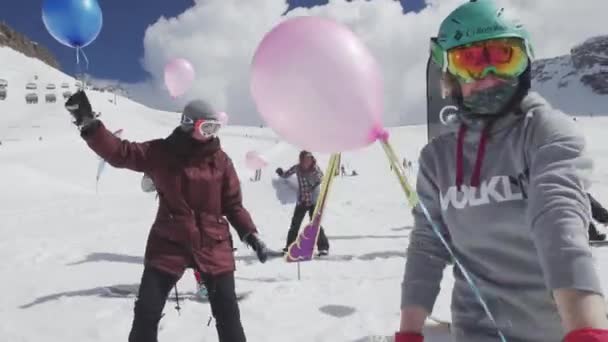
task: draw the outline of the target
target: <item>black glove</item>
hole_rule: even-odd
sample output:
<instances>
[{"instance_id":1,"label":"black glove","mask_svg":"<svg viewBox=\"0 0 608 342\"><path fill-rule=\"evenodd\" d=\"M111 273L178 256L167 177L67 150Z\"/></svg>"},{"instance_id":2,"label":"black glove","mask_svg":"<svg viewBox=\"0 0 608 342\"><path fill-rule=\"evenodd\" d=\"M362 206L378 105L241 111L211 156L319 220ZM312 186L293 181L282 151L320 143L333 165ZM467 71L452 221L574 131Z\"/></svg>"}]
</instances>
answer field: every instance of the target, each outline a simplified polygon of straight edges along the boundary
<instances>
[{"instance_id":1,"label":"black glove","mask_svg":"<svg viewBox=\"0 0 608 342\"><path fill-rule=\"evenodd\" d=\"M91 105L85 92L81 90L74 94L69 98L65 104L65 108L68 110L75 120L76 121L72 122L80 128L84 127L95 120L95 116L92 110Z\"/></svg>"},{"instance_id":2,"label":"black glove","mask_svg":"<svg viewBox=\"0 0 608 342\"><path fill-rule=\"evenodd\" d=\"M284 172L282 168L277 168L275 172L278 174L276 175L283 176Z\"/></svg>"},{"instance_id":3,"label":"black glove","mask_svg":"<svg viewBox=\"0 0 608 342\"><path fill-rule=\"evenodd\" d=\"M249 234L245 237L245 241L256 253L258 258L261 263L265 263L268 257L268 250L265 243L256 235L258 234Z\"/></svg>"}]
</instances>

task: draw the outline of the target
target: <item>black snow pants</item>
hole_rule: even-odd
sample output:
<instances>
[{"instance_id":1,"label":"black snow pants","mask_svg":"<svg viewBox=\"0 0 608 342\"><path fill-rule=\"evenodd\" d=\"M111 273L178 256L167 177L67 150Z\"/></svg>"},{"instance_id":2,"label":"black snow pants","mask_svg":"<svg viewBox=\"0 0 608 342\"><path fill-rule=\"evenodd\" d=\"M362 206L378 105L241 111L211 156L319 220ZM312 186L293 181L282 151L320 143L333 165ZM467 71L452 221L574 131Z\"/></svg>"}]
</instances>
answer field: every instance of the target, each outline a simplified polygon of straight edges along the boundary
<instances>
[{"instance_id":1,"label":"black snow pants","mask_svg":"<svg viewBox=\"0 0 608 342\"><path fill-rule=\"evenodd\" d=\"M314 206L305 206L297 203L292 218L291 225L287 237L286 248L288 248L297 238L301 224L307 212L311 220L314 210ZM329 251L329 242L323 228L321 226L320 230L319 235L317 242L317 249L322 250Z\"/></svg>"},{"instance_id":2,"label":"black snow pants","mask_svg":"<svg viewBox=\"0 0 608 342\"><path fill-rule=\"evenodd\" d=\"M146 266L144 270L134 310L134 317L128 342L157 342L158 325L161 318L163 309L170 292L176 283L178 279L174 276ZM230 272L222 275L212 276L201 274L207 287L212 313L215 319L219 342L247 342L240 319L240 314L235 291L234 273Z\"/></svg>"}]
</instances>

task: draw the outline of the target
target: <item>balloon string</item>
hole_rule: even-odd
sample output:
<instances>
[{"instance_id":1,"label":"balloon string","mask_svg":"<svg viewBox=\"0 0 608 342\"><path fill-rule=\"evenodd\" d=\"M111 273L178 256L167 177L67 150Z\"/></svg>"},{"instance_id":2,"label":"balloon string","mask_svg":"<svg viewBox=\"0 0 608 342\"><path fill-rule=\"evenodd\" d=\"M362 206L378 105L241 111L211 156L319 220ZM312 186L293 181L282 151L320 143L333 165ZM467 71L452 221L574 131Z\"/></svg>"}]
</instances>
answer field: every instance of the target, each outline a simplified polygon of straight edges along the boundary
<instances>
[{"instance_id":1,"label":"balloon string","mask_svg":"<svg viewBox=\"0 0 608 342\"><path fill-rule=\"evenodd\" d=\"M89 61L84 51L81 47L76 47L76 61L78 66L80 66L80 55L81 53L85 61L85 69L88 70L89 66Z\"/></svg>"},{"instance_id":2,"label":"balloon string","mask_svg":"<svg viewBox=\"0 0 608 342\"><path fill-rule=\"evenodd\" d=\"M82 54L85 64L84 71L88 70L89 66L89 61L84 51L81 47L77 47L75 48L76 56L76 79L82 82L82 90L86 89L86 83L87 81L86 76L86 72L83 72L83 69L81 64L80 63L80 54Z\"/></svg>"},{"instance_id":3,"label":"balloon string","mask_svg":"<svg viewBox=\"0 0 608 342\"><path fill-rule=\"evenodd\" d=\"M87 56L82 48L79 48L78 50L82 55L84 59L86 64L85 65L85 69L88 70L89 66L89 61Z\"/></svg>"},{"instance_id":4,"label":"balloon string","mask_svg":"<svg viewBox=\"0 0 608 342\"><path fill-rule=\"evenodd\" d=\"M460 270L469 286L472 290L478 301L481 305L484 311L494 326L496 330L501 342L507 342L506 338L502 332L482 295L480 290L473 280L469 272L459 260L452 248L443 235L439 226L433 219L424 203L418 198L417 194L410 185L404 170L396 155L392 146L387 139L386 141L381 141L382 146L405 193L409 203L413 207L419 205L426 219L429 223L433 232L438 238L447 251L453 261Z\"/></svg>"}]
</instances>

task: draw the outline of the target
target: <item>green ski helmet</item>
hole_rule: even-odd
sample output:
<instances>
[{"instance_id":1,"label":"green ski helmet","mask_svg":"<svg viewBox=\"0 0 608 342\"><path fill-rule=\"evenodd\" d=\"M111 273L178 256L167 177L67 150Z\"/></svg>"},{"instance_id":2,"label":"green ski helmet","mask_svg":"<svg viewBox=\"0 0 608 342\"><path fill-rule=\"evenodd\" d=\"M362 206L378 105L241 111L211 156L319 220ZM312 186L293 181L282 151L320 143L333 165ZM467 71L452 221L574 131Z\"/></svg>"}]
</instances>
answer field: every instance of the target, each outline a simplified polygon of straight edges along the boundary
<instances>
[{"instance_id":1,"label":"green ski helmet","mask_svg":"<svg viewBox=\"0 0 608 342\"><path fill-rule=\"evenodd\" d=\"M530 35L521 22L517 19L508 15L508 12L498 4L496 0L469 0L471 1L460 6L444 19L440 27L438 37L431 39L431 55L434 62L441 67L444 72L447 72L447 51L453 48L485 40L501 38L521 38L524 42L527 54L531 63L535 57L530 42Z\"/></svg>"}]
</instances>

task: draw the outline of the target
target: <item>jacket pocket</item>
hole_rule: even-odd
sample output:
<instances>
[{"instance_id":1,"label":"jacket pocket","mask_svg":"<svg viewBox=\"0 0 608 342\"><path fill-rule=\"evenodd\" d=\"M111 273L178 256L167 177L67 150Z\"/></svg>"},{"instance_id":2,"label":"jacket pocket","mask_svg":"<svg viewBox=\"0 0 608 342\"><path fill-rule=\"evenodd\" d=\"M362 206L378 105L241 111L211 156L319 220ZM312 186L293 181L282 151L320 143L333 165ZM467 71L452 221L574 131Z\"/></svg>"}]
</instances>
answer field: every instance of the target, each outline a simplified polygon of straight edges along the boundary
<instances>
[{"instance_id":1,"label":"jacket pocket","mask_svg":"<svg viewBox=\"0 0 608 342\"><path fill-rule=\"evenodd\" d=\"M199 216L201 235L201 246L214 247L220 244L227 242L232 245L228 222L224 218L220 216L203 213Z\"/></svg>"},{"instance_id":2,"label":"jacket pocket","mask_svg":"<svg viewBox=\"0 0 608 342\"><path fill-rule=\"evenodd\" d=\"M152 232L157 236L175 243L182 244L188 244L191 238L189 232L188 225L193 225L194 223L192 219L189 220L185 218L168 217L166 218L157 219L154 223L152 227Z\"/></svg>"}]
</instances>

